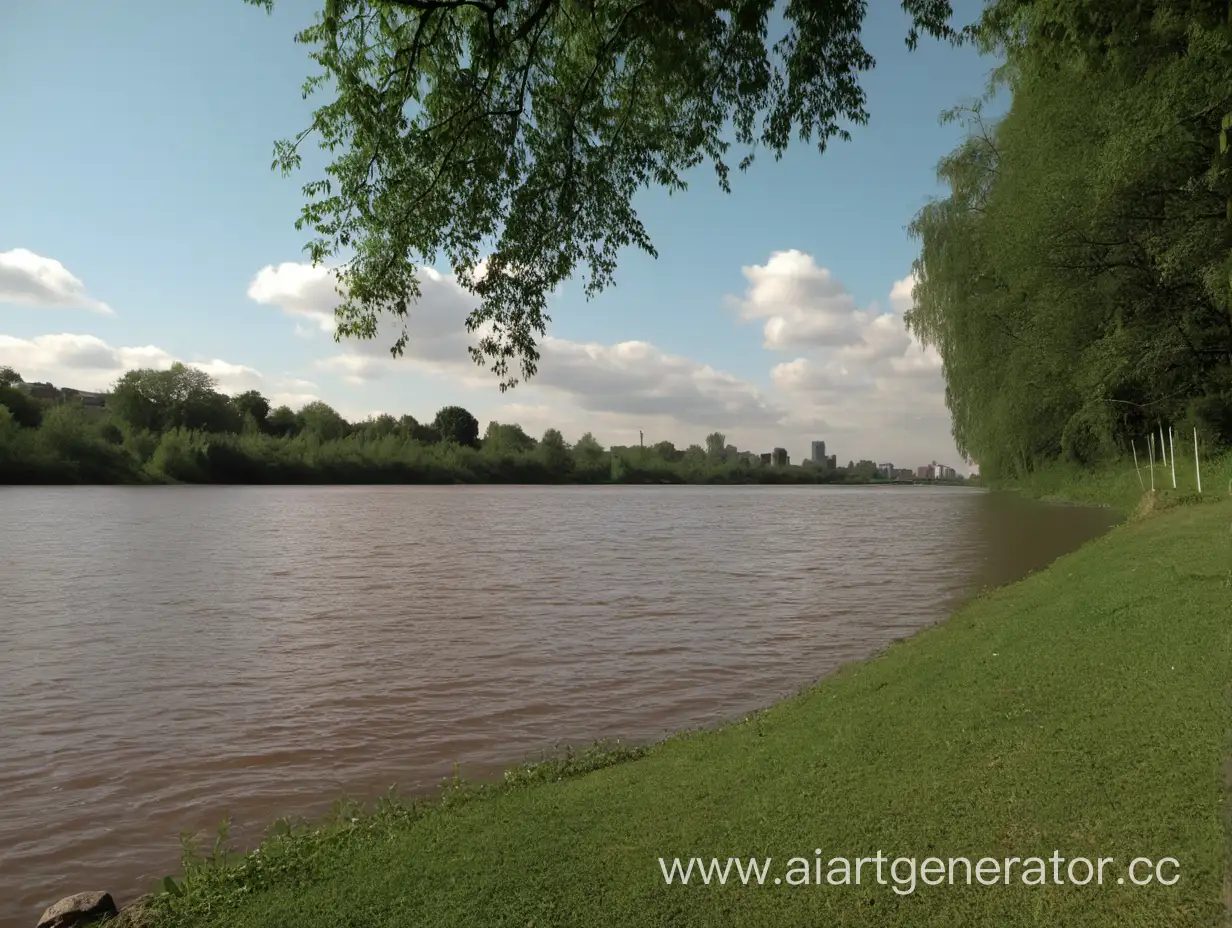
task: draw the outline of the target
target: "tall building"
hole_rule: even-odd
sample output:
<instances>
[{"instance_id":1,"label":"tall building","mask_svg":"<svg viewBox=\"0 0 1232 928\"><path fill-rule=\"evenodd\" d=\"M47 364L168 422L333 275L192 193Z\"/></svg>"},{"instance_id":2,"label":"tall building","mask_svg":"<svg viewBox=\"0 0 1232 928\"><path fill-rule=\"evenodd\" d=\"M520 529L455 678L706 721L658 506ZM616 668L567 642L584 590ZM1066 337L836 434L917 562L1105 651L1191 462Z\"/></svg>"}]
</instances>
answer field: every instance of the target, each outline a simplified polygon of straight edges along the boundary
<instances>
[{"instance_id":1,"label":"tall building","mask_svg":"<svg viewBox=\"0 0 1232 928\"><path fill-rule=\"evenodd\" d=\"M810 459L816 464L824 466L827 462L826 453L826 445L824 441L816 440L811 442L811 450Z\"/></svg>"},{"instance_id":2,"label":"tall building","mask_svg":"<svg viewBox=\"0 0 1232 928\"><path fill-rule=\"evenodd\" d=\"M774 448L772 454L772 458L774 466L788 466L789 462L789 458L786 450L782 448Z\"/></svg>"}]
</instances>

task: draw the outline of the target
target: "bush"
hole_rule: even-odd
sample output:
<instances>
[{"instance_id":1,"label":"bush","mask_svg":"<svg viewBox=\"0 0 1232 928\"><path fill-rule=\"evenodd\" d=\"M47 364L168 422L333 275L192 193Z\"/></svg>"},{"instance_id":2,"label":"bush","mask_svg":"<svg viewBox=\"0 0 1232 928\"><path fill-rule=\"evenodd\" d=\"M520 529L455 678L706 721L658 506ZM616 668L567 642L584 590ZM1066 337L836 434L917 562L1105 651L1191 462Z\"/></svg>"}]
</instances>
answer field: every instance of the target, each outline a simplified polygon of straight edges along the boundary
<instances>
[{"instance_id":1,"label":"bush","mask_svg":"<svg viewBox=\"0 0 1232 928\"><path fill-rule=\"evenodd\" d=\"M1092 422L1091 418L1085 410L1081 410L1070 417L1062 431L1060 439L1062 456L1067 462L1085 467L1093 466L1109 456L1109 450L1106 434L1097 423Z\"/></svg>"},{"instance_id":2,"label":"bush","mask_svg":"<svg viewBox=\"0 0 1232 928\"><path fill-rule=\"evenodd\" d=\"M21 389L7 385L0 385L0 407L6 408L18 425L25 428L37 428L41 423L43 412L43 406L36 399Z\"/></svg>"},{"instance_id":3,"label":"bush","mask_svg":"<svg viewBox=\"0 0 1232 928\"><path fill-rule=\"evenodd\" d=\"M200 437L187 430L181 429L172 429L163 434L146 467L153 476L181 482L205 482L208 469Z\"/></svg>"},{"instance_id":4,"label":"bush","mask_svg":"<svg viewBox=\"0 0 1232 928\"><path fill-rule=\"evenodd\" d=\"M1192 428L1196 427L1201 435L1216 446L1232 446L1232 389L1223 392L1198 398L1190 403L1186 424L1188 433L1192 434Z\"/></svg>"},{"instance_id":5,"label":"bush","mask_svg":"<svg viewBox=\"0 0 1232 928\"><path fill-rule=\"evenodd\" d=\"M229 484L244 484L261 483L261 469L257 461L250 457L243 448L230 441L224 440L213 440L206 446L204 456L204 467L211 482Z\"/></svg>"}]
</instances>

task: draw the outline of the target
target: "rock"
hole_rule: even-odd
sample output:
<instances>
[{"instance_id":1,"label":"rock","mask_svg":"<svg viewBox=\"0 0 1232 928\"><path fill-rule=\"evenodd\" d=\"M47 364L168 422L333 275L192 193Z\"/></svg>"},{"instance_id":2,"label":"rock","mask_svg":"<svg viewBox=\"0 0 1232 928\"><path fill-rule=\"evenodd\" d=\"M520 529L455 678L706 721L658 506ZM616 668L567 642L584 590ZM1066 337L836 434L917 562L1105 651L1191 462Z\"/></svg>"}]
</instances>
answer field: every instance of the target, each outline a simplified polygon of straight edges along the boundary
<instances>
[{"instance_id":1,"label":"rock","mask_svg":"<svg viewBox=\"0 0 1232 928\"><path fill-rule=\"evenodd\" d=\"M108 892L87 892L69 896L50 906L43 914L36 928L78 928L105 917L113 917L119 914L113 899Z\"/></svg>"}]
</instances>

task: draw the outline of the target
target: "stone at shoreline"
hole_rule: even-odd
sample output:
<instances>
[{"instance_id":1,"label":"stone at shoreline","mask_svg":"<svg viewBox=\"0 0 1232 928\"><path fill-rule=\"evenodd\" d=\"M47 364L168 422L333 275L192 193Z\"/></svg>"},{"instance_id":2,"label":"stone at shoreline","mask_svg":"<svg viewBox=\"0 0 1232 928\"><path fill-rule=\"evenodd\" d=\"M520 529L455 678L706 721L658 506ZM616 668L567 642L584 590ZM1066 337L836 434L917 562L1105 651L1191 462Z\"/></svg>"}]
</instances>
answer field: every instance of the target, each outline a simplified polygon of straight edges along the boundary
<instances>
[{"instance_id":1,"label":"stone at shoreline","mask_svg":"<svg viewBox=\"0 0 1232 928\"><path fill-rule=\"evenodd\" d=\"M113 899L108 892L85 892L67 897L49 907L43 914L36 928L76 928L87 925L104 917L113 917L119 914Z\"/></svg>"}]
</instances>

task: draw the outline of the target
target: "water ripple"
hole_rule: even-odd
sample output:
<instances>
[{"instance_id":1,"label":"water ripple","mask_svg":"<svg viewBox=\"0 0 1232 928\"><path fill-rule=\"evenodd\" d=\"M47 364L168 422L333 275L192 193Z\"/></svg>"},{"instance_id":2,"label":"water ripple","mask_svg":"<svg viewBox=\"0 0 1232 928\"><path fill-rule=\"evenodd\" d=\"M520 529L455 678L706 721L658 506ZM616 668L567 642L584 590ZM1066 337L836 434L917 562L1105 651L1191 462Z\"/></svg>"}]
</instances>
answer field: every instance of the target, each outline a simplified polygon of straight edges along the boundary
<instances>
[{"instance_id":1,"label":"water ripple","mask_svg":"<svg viewBox=\"0 0 1232 928\"><path fill-rule=\"evenodd\" d=\"M72 892L107 888L125 901L176 867L180 831L213 828L229 812L240 841L249 841L276 815L322 813L338 795L373 796L396 782L406 791L430 788L455 770L479 778L560 745L611 737L643 739L740 715L946 614L956 600L976 586L1014 579L1107 527L1108 515L1072 507L1025 506L961 490L820 488L182 488L0 488L0 795L0 926L32 924L42 906Z\"/></svg>"}]
</instances>

